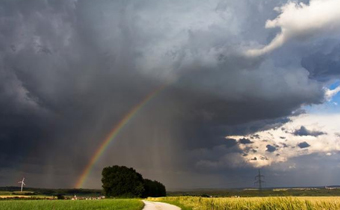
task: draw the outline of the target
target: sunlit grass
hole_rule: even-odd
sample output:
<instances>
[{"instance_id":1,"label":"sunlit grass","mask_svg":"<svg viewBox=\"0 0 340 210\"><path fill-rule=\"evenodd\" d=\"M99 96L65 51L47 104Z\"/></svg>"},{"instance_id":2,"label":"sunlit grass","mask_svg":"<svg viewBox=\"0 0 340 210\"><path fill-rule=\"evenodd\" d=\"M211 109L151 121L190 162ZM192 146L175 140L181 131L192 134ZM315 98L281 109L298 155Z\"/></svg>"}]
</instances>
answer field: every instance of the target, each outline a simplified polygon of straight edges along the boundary
<instances>
[{"instance_id":1,"label":"sunlit grass","mask_svg":"<svg viewBox=\"0 0 340 210\"><path fill-rule=\"evenodd\" d=\"M177 197L155 198L149 200L154 200L168 202L174 204L179 204L185 207L181 209L204 210L321 210L325 209L330 210L340 210L340 197L263 197L241 198L206 198L198 197L184 196L182 197Z\"/></svg>"}]
</instances>

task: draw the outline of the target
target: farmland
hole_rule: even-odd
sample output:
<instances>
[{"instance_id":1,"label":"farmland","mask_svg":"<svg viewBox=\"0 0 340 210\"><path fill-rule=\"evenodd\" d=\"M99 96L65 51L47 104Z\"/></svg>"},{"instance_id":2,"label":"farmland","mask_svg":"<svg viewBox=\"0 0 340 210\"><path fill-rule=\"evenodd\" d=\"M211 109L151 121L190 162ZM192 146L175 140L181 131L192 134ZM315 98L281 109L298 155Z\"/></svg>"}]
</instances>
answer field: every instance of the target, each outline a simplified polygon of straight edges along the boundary
<instances>
[{"instance_id":1,"label":"farmland","mask_svg":"<svg viewBox=\"0 0 340 210\"><path fill-rule=\"evenodd\" d=\"M188 196L180 196L176 197L156 198L150 200L154 201L159 201L166 202L177 205L182 207L183 210L251 210L294 210L320 210L318 209L336 210L340 209L340 197L273 197L266 197L232 198L207 198Z\"/></svg>"},{"instance_id":2,"label":"farmland","mask_svg":"<svg viewBox=\"0 0 340 210\"><path fill-rule=\"evenodd\" d=\"M296 209L307 210L317 210L321 209L336 210L340 209L340 189L336 188L289 188L279 189L265 189L261 192L254 189L205 190L197 190L181 192L171 192L169 197L153 198L147 198L151 201L157 201L169 203L180 207L184 210L226 210L230 209L241 210L258 210L262 209L271 210L292 210ZM140 210L144 207L141 199L102 199L101 191L97 190L75 189L30 189L30 191L18 192L16 188L3 188L0 192L0 210L24 210L29 209L38 210L49 209L60 210L69 209L78 210L82 209L87 210L93 209L112 210ZM72 200L76 194L79 200ZM62 200L58 200L58 195L62 195Z\"/></svg>"},{"instance_id":3,"label":"farmland","mask_svg":"<svg viewBox=\"0 0 340 210\"><path fill-rule=\"evenodd\" d=\"M135 199L106 199L104 200L79 200L75 201L69 200L8 200L0 201L0 209L3 210L43 210L47 209L60 210L70 210L68 209L77 210L91 210L95 209L108 210L141 210L144 205L141 200Z\"/></svg>"}]
</instances>

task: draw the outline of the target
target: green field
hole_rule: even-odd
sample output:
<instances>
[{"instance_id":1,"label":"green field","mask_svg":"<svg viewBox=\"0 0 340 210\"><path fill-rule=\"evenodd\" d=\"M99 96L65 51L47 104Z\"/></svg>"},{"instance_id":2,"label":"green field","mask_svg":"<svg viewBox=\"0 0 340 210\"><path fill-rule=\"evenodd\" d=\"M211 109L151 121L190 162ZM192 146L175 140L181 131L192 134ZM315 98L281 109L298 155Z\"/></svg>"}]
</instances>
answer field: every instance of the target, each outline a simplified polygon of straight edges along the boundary
<instances>
[{"instance_id":1,"label":"green field","mask_svg":"<svg viewBox=\"0 0 340 210\"><path fill-rule=\"evenodd\" d=\"M7 191L0 191L0 195L11 195L12 193L13 192Z\"/></svg>"},{"instance_id":2,"label":"green field","mask_svg":"<svg viewBox=\"0 0 340 210\"><path fill-rule=\"evenodd\" d=\"M0 209L3 210L46 210L48 209L53 210L92 210L96 209L105 210L141 210L144 205L141 200L135 199L106 199L102 200L78 200L74 201L70 200L6 200L0 201Z\"/></svg>"},{"instance_id":3,"label":"green field","mask_svg":"<svg viewBox=\"0 0 340 210\"><path fill-rule=\"evenodd\" d=\"M183 196L181 197L176 197L154 198L149 200L154 201L159 201L166 202L177 205L182 207L183 210L325 210L340 210L340 197L264 197L242 198L207 198L187 196Z\"/></svg>"}]
</instances>

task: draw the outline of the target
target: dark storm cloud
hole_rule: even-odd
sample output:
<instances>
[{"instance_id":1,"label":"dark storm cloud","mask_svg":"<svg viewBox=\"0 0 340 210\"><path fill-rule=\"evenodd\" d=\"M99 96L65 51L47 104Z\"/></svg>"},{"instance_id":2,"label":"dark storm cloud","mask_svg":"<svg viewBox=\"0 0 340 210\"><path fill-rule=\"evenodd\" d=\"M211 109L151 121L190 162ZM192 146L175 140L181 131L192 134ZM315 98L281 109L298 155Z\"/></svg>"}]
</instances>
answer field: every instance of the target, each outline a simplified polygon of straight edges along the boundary
<instances>
[{"instance_id":1,"label":"dark storm cloud","mask_svg":"<svg viewBox=\"0 0 340 210\"><path fill-rule=\"evenodd\" d=\"M295 130L293 134L297 136L312 136L316 137L320 135L324 135L325 133L321 131L312 131L308 130L305 126L301 126L300 129L296 130Z\"/></svg>"},{"instance_id":2,"label":"dark storm cloud","mask_svg":"<svg viewBox=\"0 0 340 210\"><path fill-rule=\"evenodd\" d=\"M277 31L264 31L263 26L267 19L277 16L273 8L286 1L269 2L235 1L101 1L4 1L0 2L0 143L0 170L6 170L9 178L13 173L27 173L33 185L71 187L98 146L110 131L135 105L140 103L149 93L165 83L171 83L138 113L121 132L95 168L87 186L99 188L100 184L100 170L104 165L121 164L135 167L151 178L157 179L173 186L182 186L179 180L192 181L190 173L199 171L201 180L210 174L210 168L217 172L232 168L236 170L235 174L253 169L249 164L242 162L239 158L243 153L235 139L225 139L226 135L247 134L279 126L288 121L288 117L303 105L322 103L324 99L323 84L310 77L309 72L301 66L301 62L291 62L290 54L283 50L272 56L252 58L243 55L243 50L254 42L264 44L273 37ZM293 57L298 60L310 55L302 53ZM8 185L8 179L1 179L0 185ZM181 173L189 175L175 180ZM252 142L248 139L238 143L245 144ZM239 164L244 168L237 171Z\"/></svg>"},{"instance_id":3,"label":"dark storm cloud","mask_svg":"<svg viewBox=\"0 0 340 210\"><path fill-rule=\"evenodd\" d=\"M242 123L235 125L231 124L231 125L224 126L223 129L227 134L228 135L246 135L254 133L258 131L268 130L277 128L286 123L290 120L286 117L278 117L280 118L267 119L251 121L246 123ZM251 136L255 139L259 137L255 134Z\"/></svg>"},{"instance_id":4,"label":"dark storm cloud","mask_svg":"<svg viewBox=\"0 0 340 210\"><path fill-rule=\"evenodd\" d=\"M274 152L276 149L276 147L271 145L267 145L266 147L268 152Z\"/></svg>"},{"instance_id":5,"label":"dark storm cloud","mask_svg":"<svg viewBox=\"0 0 340 210\"><path fill-rule=\"evenodd\" d=\"M296 157L289 160L270 167L266 167L261 171L266 177L266 181L267 185L278 186L276 187L283 186L323 186L334 185L338 182L335 177L338 177L340 172L338 167L334 167L337 163L339 155L338 153L330 156L323 154L311 154L309 155ZM303 177L303 179L299 179L299 177ZM319 177L323 177L322 181Z\"/></svg>"},{"instance_id":6,"label":"dark storm cloud","mask_svg":"<svg viewBox=\"0 0 340 210\"><path fill-rule=\"evenodd\" d=\"M239 142L241 144L252 144L253 142L251 140L243 138L244 139L240 139Z\"/></svg>"},{"instance_id":7,"label":"dark storm cloud","mask_svg":"<svg viewBox=\"0 0 340 210\"><path fill-rule=\"evenodd\" d=\"M26 173L32 171L41 175L48 173L58 174L57 170L62 170L68 176L68 180L63 180L66 186L71 186L93 152L93 145L97 146L116 122L146 95L160 84L150 79L146 79L131 68L132 62L127 56L129 49L118 51L123 58L115 61L107 57L104 50L98 47L91 27L87 27L76 21L77 16L79 21L85 18L77 8L81 6L70 1L30 2L4 1L0 8L6 11L6 17L2 17L1 30L1 60L1 117L2 143L1 152L3 156L0 161L2 166L18 167ZM24 22L21 17L24 16Z\"/></svg>"},{"instance_id":8,"label":"dark storm cloud","mask_svg":"<svg viewBox=\"0 0 340 210\"><path fill-rule=\"evenodd\" d=\"M311 146L306 142L302 142L297 145L297 146L301 148L306 148Z\"/></svg>"},{"instance_id":9,"label":"dark storm cloud","mask_svg":"<svg viewBox=\"0 0 340 210\"><path fill-rule=\"evenodd\" d=\"M310 73L311 78L312 77L321 78L331 78L334 76L339 76L340 74L340 63L339 59L340 55L340 44L333 46L333 49L329 52L325 52L319 51L303 58L302 57L301 63L303 67L307 69Z\"/></svg>"},{"instance_id":10,"label":"dark storm cloud","mask_svg":"<svg viewBox=\"0 0 340 210\"><path fill-rule=\"evenodd\" d=\"M224 143L227 147L232 147L236 145L237 145L237 140L233 139L229 139L231 138L225 140L227 141Z\"/></svg>"}]
</instances>

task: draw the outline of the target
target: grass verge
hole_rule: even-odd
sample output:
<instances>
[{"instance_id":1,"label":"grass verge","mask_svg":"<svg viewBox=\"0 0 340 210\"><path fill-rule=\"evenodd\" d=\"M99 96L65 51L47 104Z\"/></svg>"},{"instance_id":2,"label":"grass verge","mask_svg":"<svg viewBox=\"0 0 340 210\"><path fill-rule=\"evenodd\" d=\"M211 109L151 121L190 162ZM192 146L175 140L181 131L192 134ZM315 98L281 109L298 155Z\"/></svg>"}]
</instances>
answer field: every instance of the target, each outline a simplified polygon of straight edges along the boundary
<instances>
[{"instance_id":1,"label":"grass verge","mask_svg":"<svg viewBox=\"0 0 340 210\"><path fill-rule=\"evenodd\" d=\"M63 210L92 210L96 209L105 210L141 210L144 206L143 201L136 199L106 199L102 200L78 200L74 201L70 200L6 200L0 201L0 209L3 210Z\"/></svg>"}]
</instances>

